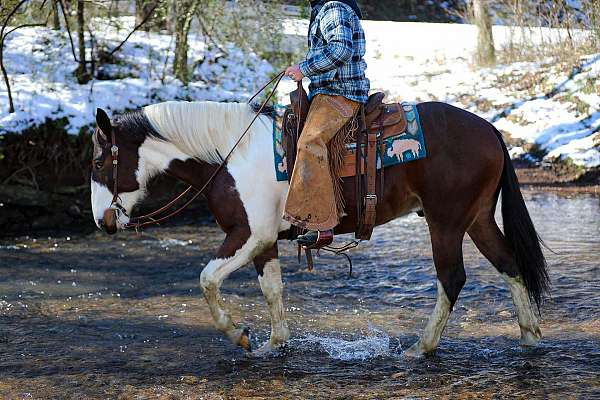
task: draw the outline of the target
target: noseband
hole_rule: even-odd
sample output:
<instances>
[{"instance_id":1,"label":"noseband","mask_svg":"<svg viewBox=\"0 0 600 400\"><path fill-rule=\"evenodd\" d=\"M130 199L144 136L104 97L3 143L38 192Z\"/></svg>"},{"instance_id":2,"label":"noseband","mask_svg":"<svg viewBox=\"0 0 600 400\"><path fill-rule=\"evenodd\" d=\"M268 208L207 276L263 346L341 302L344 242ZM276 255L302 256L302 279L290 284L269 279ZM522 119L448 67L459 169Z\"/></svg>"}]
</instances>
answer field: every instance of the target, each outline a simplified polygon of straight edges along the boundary
<instances>
[{"instance_id":1,"label":"noseband","mask_svg":"<svg viewBox=\"0 0 600 400\"><path fill-rule=\"evenodd\" d=\"M270 100L272 99L279 84L285 75L284 70L272 79L252 96L247 103L251 102L274 81L275 83L268 96L261 105L256 114L245 130L229 152L201 189L196 189L192 186L190 186L178 196L162 207L148 214L134 218L130 218L130 221L122 226L123 229L139 229L146 226L157 224L176 215L186 208L203 193L225 166L236 148L247 134ZM114 129L111 132L111 153L113 169L113 196L110 207L128 217L125 207L122 206L118 194L118 160L119 150ZM186 202L181 207L170 213L161 217L157 217L166 211L175 204L188 193L195 189L196 193Z\"/></svg>"}]
</instances>

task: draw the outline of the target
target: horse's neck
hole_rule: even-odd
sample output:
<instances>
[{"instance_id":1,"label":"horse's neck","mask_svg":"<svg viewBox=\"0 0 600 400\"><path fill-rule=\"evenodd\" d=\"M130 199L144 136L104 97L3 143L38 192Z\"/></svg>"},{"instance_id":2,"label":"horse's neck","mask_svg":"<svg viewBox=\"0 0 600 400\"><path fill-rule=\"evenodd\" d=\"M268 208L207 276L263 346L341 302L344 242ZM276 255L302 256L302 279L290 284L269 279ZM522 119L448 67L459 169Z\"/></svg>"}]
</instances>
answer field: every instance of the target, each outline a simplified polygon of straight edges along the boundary
<instances>
[{"instance_id":1,"label":"horse's neck","mask_svg":"<svg viewBox=\"0 0 600 400\"><path fill-rule=\"evenodd\" d=\"M191 159L184 161L175 161L171 163L166 171L168 174L181 181L193 187L198 190L202 189L208 182L218 167L218 165L211 164L198 160Z\"/></svg>"}]
</instances>

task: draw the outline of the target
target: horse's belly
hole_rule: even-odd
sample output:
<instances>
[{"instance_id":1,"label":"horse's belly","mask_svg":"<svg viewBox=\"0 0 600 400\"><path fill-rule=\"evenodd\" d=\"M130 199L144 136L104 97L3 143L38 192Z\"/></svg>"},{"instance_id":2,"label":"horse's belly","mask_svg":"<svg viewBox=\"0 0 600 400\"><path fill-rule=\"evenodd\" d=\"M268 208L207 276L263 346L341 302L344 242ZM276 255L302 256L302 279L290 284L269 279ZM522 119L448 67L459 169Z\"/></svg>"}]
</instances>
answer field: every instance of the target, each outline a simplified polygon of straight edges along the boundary
<instances>
[{"instance_id":1,"label":"horse's belly","mask_svg":"<svg viewBox=\"0 0 600 400\"><path fill-rule=\"evenodd\" d=\"M398 218L420 210L422 207L420 200L415 196L410 193L403 179L403 169L401 165L386 168L385 177L385 182L387 182L384 189L383 198L381 198L381 187L380 180L377 178L377 189L378 199L376 221L376 226L382 225L388 222ZM335 230L336 234L342 234L355 232L357 225L357 205L355 189L355 178L345 178L343 181L343 187L345 203L344 216Z\"/></svg>"}]
</instances>

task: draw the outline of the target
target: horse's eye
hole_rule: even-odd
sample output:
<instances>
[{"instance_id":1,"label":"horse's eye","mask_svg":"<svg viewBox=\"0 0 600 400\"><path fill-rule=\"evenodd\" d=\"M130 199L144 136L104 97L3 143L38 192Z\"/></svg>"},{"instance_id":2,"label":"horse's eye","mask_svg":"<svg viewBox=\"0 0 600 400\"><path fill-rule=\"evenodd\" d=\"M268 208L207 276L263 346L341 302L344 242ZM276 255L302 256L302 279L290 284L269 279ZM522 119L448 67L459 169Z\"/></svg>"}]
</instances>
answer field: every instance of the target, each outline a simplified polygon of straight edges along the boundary
<instances>
[{"instance_id":1,"label":"horse's eye","mask_svg":"<svg viewBox=\"0 0 600 400\"><path fill-rule=\"evenodd\" d=\"M94 161L94 167L98 170L102 169L104 163L102 162L104 161L97 160L99 161Z\"/></svg>"}]
</instances>

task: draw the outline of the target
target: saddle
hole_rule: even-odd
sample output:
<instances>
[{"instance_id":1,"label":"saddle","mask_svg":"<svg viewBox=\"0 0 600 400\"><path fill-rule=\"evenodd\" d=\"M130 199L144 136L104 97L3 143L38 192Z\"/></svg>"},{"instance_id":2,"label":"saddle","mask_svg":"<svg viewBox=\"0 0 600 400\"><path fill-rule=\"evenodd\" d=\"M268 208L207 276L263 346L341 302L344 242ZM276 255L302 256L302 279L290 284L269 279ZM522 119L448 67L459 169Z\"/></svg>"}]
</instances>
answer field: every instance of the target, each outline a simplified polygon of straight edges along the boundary
<instances>
[{"instance_id":1,"label":"saddle","mask_svg":"<svg viewBox=\"0 0 600 400\"><path fill-rule=\"evenodd\" d=\"M339 175L346 178L354 177L357 203L357 222L355 234L356 239L370 240L376 221L376 208L378 200L377 179L377 174L380 173L380 183L379 196L383 196L384 188L384 169L382 164L378 172L377 159L378 147L382 154L384 149L383 140L389 137L400 134L406 130L407 122L403 108L400 104L383 104L385 94L380 92L371 95L366 104L362 105L357 116L358 122L358 127L352 134L347 136L343 152L343 165ZM310 106L307 94L299 82L297 90L290 94L291 106L285 111L282 126L282 143L287 155L287 163L288 179L291 179L297 153L297 146ZM296 237L300 233L297 229L292 229L292 236ZM338 133L347 132L346 127ZM355 124L356 120L349 123Z\"/></svg>"}]
</instances>

